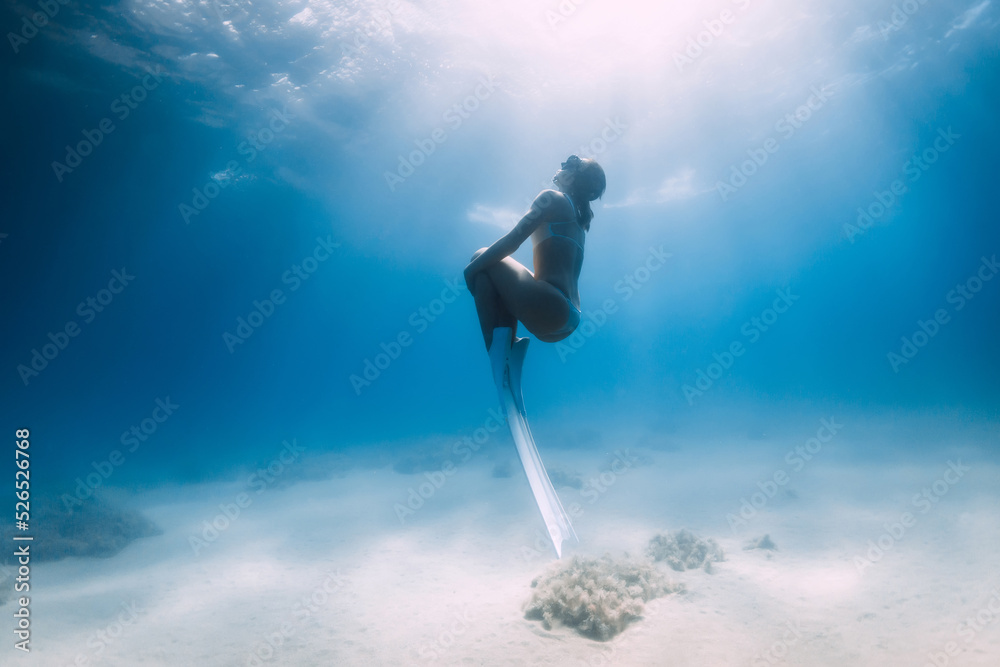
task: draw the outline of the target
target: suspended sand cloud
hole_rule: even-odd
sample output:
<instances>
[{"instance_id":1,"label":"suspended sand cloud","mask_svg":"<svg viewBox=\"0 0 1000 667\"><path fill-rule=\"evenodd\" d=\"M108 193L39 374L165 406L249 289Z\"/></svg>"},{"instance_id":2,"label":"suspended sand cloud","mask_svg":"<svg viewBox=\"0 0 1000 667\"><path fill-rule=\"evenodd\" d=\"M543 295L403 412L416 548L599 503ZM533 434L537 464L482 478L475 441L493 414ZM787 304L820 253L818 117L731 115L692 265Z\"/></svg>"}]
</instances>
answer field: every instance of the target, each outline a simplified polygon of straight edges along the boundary
<instances>
[{"instance_id":1,"label":"suspended sand cloud","mask_svg":"<svg viewBox=\"0 0 1000 667\"><path fill-rule=\"evenodd\" d=\"M715 187L697 183L696 172L693 168L685 167L665 178L659 187L653 188L641 188L633 190L626 198L620 201L604 204L604 208L622 208L636 205L653 204L661 204L686 200L702 195L715 192Z\"/></svg>"},{"instance_id":2,"label":"suspended sand cloud","mask_svg":"<svg viewBox=\"0 0 1000 667\"><path fill-rule=\"evenodd\" d=\"M687 199L715 191L713 187L700 187L695 184L695 171L689 168L685 168L665 179L658 189L639 189L634 191L621 201L602 204L604 209L621 208L643 204L658 204ZM524 212L508 207L493 207L482 204L475 204L467 213L467 221L486 224L507 231L521 218Z\"/></svg>"},{"instance_id":3,"label":"suspended sand cloud","mask_svg":"<svg viewBox=\"0 0 1000 667\"><path fill-rule=\"evenodd\" d=\"M693 178L695 173L693 169L683 169L678 175L669 177L664 182L659 189L657 193L661 201L669 201L679 199L684 199L698 194L693 184Z\"/></svg>"},{"instance_id":4,"label":"suspended sand cloud","mask_svg":"<svg viewBox=\"0 0 1000 667\"><path fill-rule=\"evenodd\" d=\"M467 220L470 222L481 223L491 225L501 229L508 230L524 215L511 208L497 207L491 207L481 204L476 204L467 214Z\"/></svg>"},{"instance_id":5,"label":"suspended sand cloud","mask_svg":"<svg viewBox=\"0 0 1000 667\"><path fill-rule=\"evenodd\" d=\"M984 1L970 8L961 14L952 25L951 29L945 34L945 38L949 38L957 31L964 30L976 23L979 18L991 3L990 0L984 0Z\"/></svg>"}]
</instances>

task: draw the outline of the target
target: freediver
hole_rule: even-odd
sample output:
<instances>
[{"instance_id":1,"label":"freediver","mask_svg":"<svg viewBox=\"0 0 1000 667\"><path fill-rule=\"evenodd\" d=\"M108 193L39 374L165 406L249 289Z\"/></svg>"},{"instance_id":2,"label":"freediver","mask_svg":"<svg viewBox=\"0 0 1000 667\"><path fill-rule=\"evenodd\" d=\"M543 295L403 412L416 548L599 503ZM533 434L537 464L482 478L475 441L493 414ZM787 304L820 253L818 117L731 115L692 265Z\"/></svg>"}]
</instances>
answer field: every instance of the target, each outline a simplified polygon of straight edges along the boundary
<instances>
[{"instance_id":1,"label":"freediver","mask_svg":"<svg viewBox=\"0 0 1000 667\"><path fill-rule=\"evenodd\" d=\"M581 319L580 298L578 284L583 262L585 237L594 216L590 203L603 195L606 187L605 173L596 160L570 155L552 179L557 189L547 189L538 194L527 213L510 231L487 248L477 250L464 272L466 283L474 298L486 348L491 350L494 328L509 328L511 341L503 341L508 345L513 343L519 321L541 341L552 343L562 340L573 333ZM533 243L533 273L511 256L530 235Z\"/></svg>"}]
</instances>

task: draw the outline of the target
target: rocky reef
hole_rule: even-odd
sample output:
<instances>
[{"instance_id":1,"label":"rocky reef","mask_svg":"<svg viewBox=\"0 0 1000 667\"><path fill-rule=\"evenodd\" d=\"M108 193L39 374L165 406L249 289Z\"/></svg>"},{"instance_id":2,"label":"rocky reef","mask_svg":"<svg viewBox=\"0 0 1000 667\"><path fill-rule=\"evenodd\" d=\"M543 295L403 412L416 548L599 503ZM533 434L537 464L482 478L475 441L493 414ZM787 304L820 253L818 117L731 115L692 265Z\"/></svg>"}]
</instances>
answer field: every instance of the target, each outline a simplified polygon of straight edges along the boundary
<instances>
[{"instance_id":1,"label":"rocky reef","mask_svg":"<svg viewBox=\"0 0 1000 667\"><path fill-rule=\"evenodd\" d=\"M684 528L678 531L654 536L650 541L647 550L648 555L658 562L662 561L678 572L690 569L703 569L707 572L712 573L712 563L724 561L724 552L713 539L703 540Z\"/></svg>"}]
</instances>

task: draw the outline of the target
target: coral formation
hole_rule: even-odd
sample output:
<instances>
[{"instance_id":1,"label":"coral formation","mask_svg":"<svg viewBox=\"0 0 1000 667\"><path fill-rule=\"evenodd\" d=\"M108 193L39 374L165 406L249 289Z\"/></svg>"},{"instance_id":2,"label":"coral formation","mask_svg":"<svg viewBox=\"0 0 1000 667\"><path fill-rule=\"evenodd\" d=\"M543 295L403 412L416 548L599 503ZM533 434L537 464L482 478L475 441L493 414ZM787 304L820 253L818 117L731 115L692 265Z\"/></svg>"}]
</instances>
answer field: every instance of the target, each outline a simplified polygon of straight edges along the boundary
<instances>
[{"instance_id":1,"label":"coral formation","mask_svg":"<svg viewBox=\"0 0 1000 667\"><path fill-rule=\"evenodd\" d=\"M531 585L536 589L526 607L525 618L541 621L547 630L560 623L574 629L583 636L604 641L623 631L629 622L641 616L646 601L668 594L683 591L683 585L671 582L652 565L626 558L617 560L605 555L599 559L583 559L576 557L569 561L557 563L549 573L534 580Z\"/></svg>"},{"instance_id":2,"label":"coral formation","mask_svg":"<svg viewBox=\"0 0 1000 667\"><path fill-rule=\"evenodd\" d=\"M777 546L770 538L769 534L765 534L764 536L749 540L742 549L747 550L760 549L772 551L777 550Z\"/></svg>"},{"instance_id":3,"label":"coral formation","mask_svg":"<svg viewBox=\"0 0 1000 667\"><path fill-rule=\"evenodd\" d=\"M710 574L712 570L712 562L724 561L724 552L713 539L702 540L686 529L682 529L676 532L653 536L647 548L647 554L657 562L664 561L673 569L679 571L701 568Z\"/></svg>"},{"instance_id":4,"label":"coral formation","mask_svg":"<svg viewBox=\"0 0 1000 667\"><path fill-rule=\"evenodd\" d=\"M77 501L64 507L60 500L51 497L39 496L31 499L34 541L31 550L33 562L56 560L71 556L86 557L111 557L118 553L129 543L138 538L161 534L160 530L150 521L136 511L121 507L95 497L84 501ZM0 561L13 565L18 564L12 550L6 551ZM0 539L9 544L14 530L10 527L0 531Z\"/></svg>"}]
</instances>

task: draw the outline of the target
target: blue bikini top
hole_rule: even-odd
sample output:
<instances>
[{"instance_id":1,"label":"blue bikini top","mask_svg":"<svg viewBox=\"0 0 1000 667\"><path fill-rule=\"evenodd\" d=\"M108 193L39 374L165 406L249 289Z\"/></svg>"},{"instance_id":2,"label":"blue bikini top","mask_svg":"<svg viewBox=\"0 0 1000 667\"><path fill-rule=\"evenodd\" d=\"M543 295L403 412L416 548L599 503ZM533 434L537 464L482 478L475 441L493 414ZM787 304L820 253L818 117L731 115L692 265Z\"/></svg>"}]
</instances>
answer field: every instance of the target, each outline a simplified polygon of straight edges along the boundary
<instances>
[{"instance_id":1,"label":"blue bikini top","mask_svg":"<svg viewBox=\"0 0 1000 667\"><path fill-rule=\"evenodd\" d=\"M545 223L538 226L531 236L533 243L536 246L550 237L558 237L567 238L578 246L582 253L585 240L585 232L580 226L576 219L577 215L576 209L570 197L564 193L573 210L573 219L568 221L561 221Z\"/></svg>"}]
</instances>

